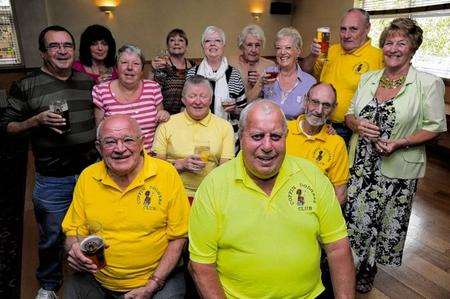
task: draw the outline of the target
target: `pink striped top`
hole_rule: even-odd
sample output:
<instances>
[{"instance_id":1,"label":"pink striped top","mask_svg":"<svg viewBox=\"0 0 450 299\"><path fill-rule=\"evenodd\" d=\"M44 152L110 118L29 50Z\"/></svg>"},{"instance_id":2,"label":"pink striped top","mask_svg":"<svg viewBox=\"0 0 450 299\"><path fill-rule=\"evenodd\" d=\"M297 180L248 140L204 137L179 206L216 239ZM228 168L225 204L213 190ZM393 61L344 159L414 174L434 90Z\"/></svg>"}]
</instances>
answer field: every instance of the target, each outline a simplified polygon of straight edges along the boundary
<instances>
[{"instance_id":1,"label":"pink striped top","mask_svg":"<svg viewBox=\"0 0 450 299\"><path fill-rule=\"evenodd\" d=\"M144 146L147 152L150 152L157 124L156 118L157 112L156 106L161 103L163 99L159 84L154 81L144 79L141 93L137 100L127 103L122 103L117 100L110 87L111 82L105 82L94 86L92 93L94 103L99 109L103 110L106 117L116 114L120 114L129 115L137 121L142 131L144 140Z\"/></svg>"}]
</instances>

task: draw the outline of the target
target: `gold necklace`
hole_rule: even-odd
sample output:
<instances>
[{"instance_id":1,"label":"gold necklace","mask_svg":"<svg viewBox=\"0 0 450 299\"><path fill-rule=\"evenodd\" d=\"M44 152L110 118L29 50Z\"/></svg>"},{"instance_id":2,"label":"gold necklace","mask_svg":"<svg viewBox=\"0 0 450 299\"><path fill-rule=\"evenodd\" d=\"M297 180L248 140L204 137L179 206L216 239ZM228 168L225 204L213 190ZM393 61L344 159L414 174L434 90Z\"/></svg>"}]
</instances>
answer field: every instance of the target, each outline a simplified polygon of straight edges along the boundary
<instances>
[{"instance_id":1,"label":"gold necklace","mask_svg":"<svg viewBox=\"0 0 450 299\"><path fill-rule=\"evenodd\" d=\"M384 88L390 89L394 89L404 84L406 77L405 75L404 75L397 79L389 79L388 77L384 76L381 77L379 81L379 85Z\"/></svg>"}]
</instances>

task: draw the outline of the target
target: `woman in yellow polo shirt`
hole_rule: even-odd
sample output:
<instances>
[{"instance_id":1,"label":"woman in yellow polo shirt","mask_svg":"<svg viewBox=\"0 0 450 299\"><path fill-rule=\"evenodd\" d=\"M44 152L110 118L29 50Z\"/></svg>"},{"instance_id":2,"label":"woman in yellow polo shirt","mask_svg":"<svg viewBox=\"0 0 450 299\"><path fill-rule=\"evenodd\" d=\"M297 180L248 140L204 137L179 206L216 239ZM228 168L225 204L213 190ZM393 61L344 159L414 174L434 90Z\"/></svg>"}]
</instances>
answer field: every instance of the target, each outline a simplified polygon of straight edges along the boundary
<instances>
[{"instance_id":1,"label":"woman in yellow polo shirt","mask_svg":"<svg viewBox=\"0 0 450 299\"><path fill-rule=\"evenodd\" d=\"M440 78L417 70L411 66L411 60L422 41L422 30L415 21L407 18L394 19L382 33L380 40L385 62L385 68L379 71L369 72L363 75L346 117L346 125L354 131L350 145L350 177L347 203L344 210L347 221L350 242L354 252L357 271L357 291L363 293L370 292L375 276L377 263L393 266L400 266L411 211L412 201L415 195L418 179L425 174L425 152L424 143L435 138L446 129L444 106L444 84Z\"/></svg>"}]
</instances>

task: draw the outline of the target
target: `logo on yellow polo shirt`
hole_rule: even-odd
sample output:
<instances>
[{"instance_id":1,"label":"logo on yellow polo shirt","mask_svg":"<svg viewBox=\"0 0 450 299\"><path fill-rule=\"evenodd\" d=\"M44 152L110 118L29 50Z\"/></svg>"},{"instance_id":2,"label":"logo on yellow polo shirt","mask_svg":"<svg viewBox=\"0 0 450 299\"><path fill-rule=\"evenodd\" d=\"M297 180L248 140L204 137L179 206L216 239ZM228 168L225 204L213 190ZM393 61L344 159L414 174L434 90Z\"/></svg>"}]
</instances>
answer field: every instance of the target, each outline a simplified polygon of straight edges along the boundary
<instances>
[{"instance_id":1,"label":"logo on yellow polo shirt","mask_svg":"<svg viewBox=\"0 0 450 299\"><path fill-rule=\"evenodd\" d=\"M314 150L313 155L314 159L318 165L326 165L330 163L331 159L331 155L329 151L327 149L323 148L318 148Z\"/></svg>"},{"instance_id":2,"label":"logo on yellow polo shirt","mask_svg":"<svg viewBox=\"0 0 450 299\"><path fill-rule=\"evenodd\" d=\"M310 186L305 184L299 183L298 187L295 185L291 187L288 192L288 198L290 205L296 207L300 211L311 211L314 209L312 204L316 202L316 198L315 193Z\"/></svg>"},{"instance_id":3,"label":"logo on yellow polo shirt","mask_svg":"<svg viewBox=\"0 0 450 299\"><path fill-rule=\"evenodd\" d=\"M159 190L153 186L143 186L139 191L137 197L137 203L138 205L142 205L144 210L156 210L155 204L161 205L162 200L162 196Z\"/></svg>"},{"instance_id":4,"label":"logo on yellow polo shirt","mask_svg":"<svg viewBox=\"0 0 450 299\"><path fill-rule=\"evenodd\" d=\"M369 69L369 64L367 62L363 61L361 62L359 62L354 65L353 70L355 73L360 75L366 73Z\"/></svg>"}]
</instances>

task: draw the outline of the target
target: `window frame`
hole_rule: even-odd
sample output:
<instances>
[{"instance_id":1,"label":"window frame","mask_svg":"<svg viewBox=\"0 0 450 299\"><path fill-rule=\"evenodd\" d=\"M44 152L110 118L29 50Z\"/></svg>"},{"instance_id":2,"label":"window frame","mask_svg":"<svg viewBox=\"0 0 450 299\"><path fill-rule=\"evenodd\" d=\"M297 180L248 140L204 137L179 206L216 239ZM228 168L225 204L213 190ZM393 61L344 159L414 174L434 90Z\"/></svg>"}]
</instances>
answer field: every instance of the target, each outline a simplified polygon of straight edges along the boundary
<instances>
[{"instance_id":1,"label":"window frame","mask_svg":"<svg viewBox=\"0 0 450 299\"><path fill-rule=\"evenodd\" d=\"M16 36L17 42L17 49L19 52L20 57L20 61L19 63L15 63L5 64L0 63L0 70L15 69L25 68L24 55L23 49L22 47L20 29L18 25L17 18L16 8L14 0L9 0L10 5L11 9L11 17L12 21L11 23L14 28Z\"/></svg>"}]
</instances>

